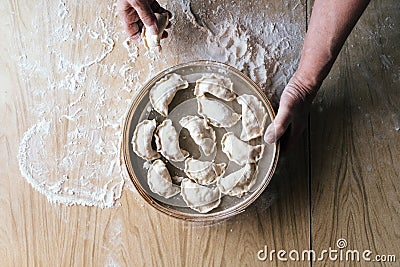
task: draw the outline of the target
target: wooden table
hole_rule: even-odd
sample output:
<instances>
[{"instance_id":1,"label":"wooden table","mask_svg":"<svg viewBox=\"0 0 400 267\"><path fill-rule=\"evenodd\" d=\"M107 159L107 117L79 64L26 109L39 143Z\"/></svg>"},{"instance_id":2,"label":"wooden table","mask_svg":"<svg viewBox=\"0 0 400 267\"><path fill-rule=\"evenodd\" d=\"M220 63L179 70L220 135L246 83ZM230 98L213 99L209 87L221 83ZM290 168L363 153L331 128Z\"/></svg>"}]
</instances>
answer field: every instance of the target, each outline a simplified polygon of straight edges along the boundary
<instances>
[{"instance_id":1,"label":"wooden table","mask_svg":"<svg viewBox=\"0 0 400 267\"><path fill-rule=\"evenodd\" d=\"M102 209L94 207L68 206L49 203L45 196L34 190L21 175L17 160L18 146L25 132L36 122L37 118L31 111L32 102L41 98L30 89L34 86L46 86L46 80L25 82L30 68L21 73L21 66L24 56L41 58L56 75L58 63L47 59L49 52L46 42L55 32L68 33L68 29L56 28L64 13L53 14L65 5L69 7L68 17L71 23L94 23L96 16L103 16L117 34L122 35L122 27L114 13L113 1L82 1L78 4L71 1L49 1L35 4L30 1L7 0L0 3L0 60L2 68L0 75L0 114L1 118L0 135L0 266L292 266L398 266L400 259L400 92L400 30L400 2L396 0L372 1L346 43L331 73L323 84L311 111L308 127L303 139L295 149L281 155L277 171L265 193L243 213L230 220L210 226L195 225L167 217L146 204L135 190L124 190L118 207ZM338 249L338 239L346 239L347 247L342 250L372 250L371 259L377 254L396 255L397 263L373 263L332 260L326 257L321 261L280 261L275 254L273 261L260 261L256 255L267 246L268 251L313 250L319 253L325 249ZM295 1L265 1L254 8L248 3L232 2L232 15L240 5L239 15L255 12L266 14L266 20L277 20L281 17L296 24L304 36L313 1ZM81 57L90 47L65 41L60 47L73 60ZM192 3L192 10L197 20L209 10L217 10L218 1ZM185 60L170 47L171 55L154 68L154 72ZM126 60L127 54L119 42L107 57L117 62ZM147 59L142 54L136 62L137 69L143 69L142 83L149 71ZM283 60L296 61L300 47L296 46ZM178 16L184 16L178 2L167 2L168 7L175 8ZM109 77L102 81L111 87L120 86L116 78ZM109 102L109 109L119 108ZM101 75L100 67L93 75ZM181 1L183 7L189 1Z\"/></svg>"}]
</instances>

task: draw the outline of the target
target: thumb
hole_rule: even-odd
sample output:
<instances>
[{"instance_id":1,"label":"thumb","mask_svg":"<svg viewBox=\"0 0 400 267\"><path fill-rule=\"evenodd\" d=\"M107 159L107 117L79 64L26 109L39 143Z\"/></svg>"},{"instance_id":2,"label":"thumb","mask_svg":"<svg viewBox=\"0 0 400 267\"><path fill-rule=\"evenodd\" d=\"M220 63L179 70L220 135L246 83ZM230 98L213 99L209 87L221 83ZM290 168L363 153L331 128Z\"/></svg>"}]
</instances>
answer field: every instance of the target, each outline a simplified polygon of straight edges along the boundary
<instances>
[{"instance_id":1,"label":"thumb","mask_svg":"<svg viewBox=\"0 0 400 267\"><path fill-rule=\"evenodd\" d=\"M156 35L158 34L157 20L153 11L150 6L149 2L147 1L132 1L132 5L137 12L139 16L139 17L147 29L149 30L151 34Z\"/></svg>"},{"instance_id":2,"label":"thumb","mask_svg":"<svg viewBox=\"0 0 400 267\"><path fill-rule=\"evenodd\" d=\"M280 139L287 129L292 119L291 113L288 107L283 105L281 105L281 106L278 110L278 111L277 115L275 119L268 127L264 136L264 140L269 144L271 144L275 142Z\"/></svg>"}]
</instances>

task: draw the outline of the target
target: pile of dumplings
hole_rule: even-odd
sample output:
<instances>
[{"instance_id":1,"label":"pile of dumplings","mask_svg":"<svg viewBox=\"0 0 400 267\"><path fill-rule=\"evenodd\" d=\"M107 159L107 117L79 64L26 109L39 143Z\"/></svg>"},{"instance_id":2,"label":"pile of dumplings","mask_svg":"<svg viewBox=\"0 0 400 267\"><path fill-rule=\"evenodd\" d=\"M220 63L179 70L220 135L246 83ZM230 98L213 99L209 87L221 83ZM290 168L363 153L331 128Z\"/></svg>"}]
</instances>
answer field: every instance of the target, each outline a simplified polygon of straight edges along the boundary
<instances>
[{"instance_id":1,"label":"pile of dumplings","mask_svg":"<svg viewBox=\"0 0 400 267\"><path fill-rule=\"evenodd\" d=\"M226 163L218 163L198 160L190 156L190 153L180 148L179 143L179 135L168 116L168 107L178 90L186 90L190 84L176 73L169 73L156 83L149 92L149 98L153 109L166 118L157 126L156 120L144 120L137 124L132 139L133 150L138 156L151 163L147 175L147 181L151 191L165 198L170 198L180 193L187 206L200 213L206 213L219 206L223 196L227 195L240 198L250 191L251 187L255 184L258 170L257 163L263 155L264 145L250 145L248 141L262 136L267 117L265 108L260 100L255 96L245 94L237 96L233 90L233 85L230 79L216 74L204 74L202 78L197 80L194 91L198 107L198 115L182 117L179 122L182 127L187 129L192 139L206 155L211 155L216 149L216 135L213 127L221 127L228 128L234 126L240 119L243 127L239 138L232 132L228 132L223 136L221 141L222 151L227 155L228 159L239 165L241 168L225 176ZM174 162L184 162L184 172L187 177L171 177L165 163L161 158ZM242 114L238 114L218 100L229 102L234 100L241 105ZM215 98L209 98L206 94L211 94ZM153 137L156 149L152 147Z\"/></svg>"}]
</instances>

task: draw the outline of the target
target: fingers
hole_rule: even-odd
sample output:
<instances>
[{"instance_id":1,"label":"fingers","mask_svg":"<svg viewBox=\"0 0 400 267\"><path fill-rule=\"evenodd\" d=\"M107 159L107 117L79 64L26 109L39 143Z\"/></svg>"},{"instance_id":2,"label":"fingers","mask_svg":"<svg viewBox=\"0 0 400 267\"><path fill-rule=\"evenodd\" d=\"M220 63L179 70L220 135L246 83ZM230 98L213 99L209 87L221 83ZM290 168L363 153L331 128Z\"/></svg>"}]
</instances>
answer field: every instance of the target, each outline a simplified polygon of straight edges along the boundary
<instances>
[{"instance_id":1,"label":"fingers","mask_svg":"<svg viewBox=\"0 0 400 267\"><path fill-rule=\"evenodd\" d=\"M137 39L139 39L140 35L140 29L138 24L136 23L135 23L128 25L129 24L125 24L125 30L128 34L130 38Z\"/></svg>"},{"instance_id":2,"label":"fingers","mask_svg":"<svg viewBox=\"0 0 400 267\"><path fill-rule=\"evenodd\" d=\"M140 20L139 16L136 11L133 7L131 7L125 11L125 16L124 20L126 24L131 24L136 23Z\"/></svg>"},{"instance_id":3,"label":"fingers","mask_svg":"<svg viewBox=\"0 0 400 267\"><path fill-rule=\"evenodd\" d=\"M132 0L134 1L130 1L130 2L132 6L136 11L139 17L142 21L145 26L150 32L150 33L155 35L158 33L157 20L151 7L149 1L148 1ZM154 5L155 0L152 4Z\"/></svg>"},{"instance_id":4,"label":"fingers","mask_svg":"<svg viewBox=\"0 0 400 267\"><path fill-rule=\"evenodd\" d=\"M292 120L291 112L287 106L281 104L280 109L279 107L278 113L275 119L268 127L264 136L264 140L269 144L271 144L275 142L280 139L287 129Z\"/></svg>"},{"instance_id":5,"label":"fingers","mask_svg":"<svg viewBox=\"0 0 400 267\"><path fill-rule=\"evenodd\" d=\"M152 0L118 0L117 4L117 8L118 14L124 22L125 30L131 38L139 40L140 38L140 33L144 25L150 32L150 33L155 35L159 33L158 32L157 20L154 13L163 13L167 12L169 15L169 17L172 17L172 13L160 6L159 2ZM168 34L169 33L163 32L161 39L167 38ZM170 28L170 23L169 21L166 28Z\"/></svg>"}]
</instances>

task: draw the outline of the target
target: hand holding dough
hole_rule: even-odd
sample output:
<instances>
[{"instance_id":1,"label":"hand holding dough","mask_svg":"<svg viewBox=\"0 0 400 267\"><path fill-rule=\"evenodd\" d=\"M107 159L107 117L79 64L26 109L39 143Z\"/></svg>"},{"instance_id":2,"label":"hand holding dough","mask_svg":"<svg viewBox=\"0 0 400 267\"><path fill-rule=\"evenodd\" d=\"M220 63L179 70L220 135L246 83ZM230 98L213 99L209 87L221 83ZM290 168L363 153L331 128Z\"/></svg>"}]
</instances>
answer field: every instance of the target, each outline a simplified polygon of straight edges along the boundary
<instances>
[{"instance_id":1,"label":"hand holding dough","mask_svg":"<svg viewBox=\"0 0 400 267\"><path fill-rule=\"evenodd\" d=\"M158 34L155 35L150 33L151 32L145 28L147 27L143 27L142 34L141 36L145 47L148 50L156 50L161 53L162 48L160 44L160 41L162 37L164 31L169 22L169 16L168 12L166 12L161 14L155 13L155 15L157 20Z\"/></svg>"}]
</instances>

